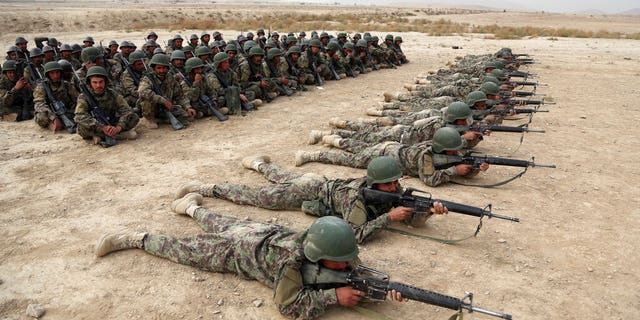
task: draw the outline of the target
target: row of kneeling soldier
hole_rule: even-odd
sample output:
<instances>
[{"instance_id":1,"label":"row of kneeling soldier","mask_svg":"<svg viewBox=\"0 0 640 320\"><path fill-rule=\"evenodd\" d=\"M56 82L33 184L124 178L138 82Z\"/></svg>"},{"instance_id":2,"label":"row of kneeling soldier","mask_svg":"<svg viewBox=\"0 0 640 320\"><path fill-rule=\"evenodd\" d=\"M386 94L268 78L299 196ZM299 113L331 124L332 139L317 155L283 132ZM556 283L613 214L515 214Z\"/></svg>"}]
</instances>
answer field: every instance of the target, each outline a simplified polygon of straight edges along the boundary
<instances>
[{"instance_id":1,"label":"row of kneeling soldier","mask_svg":"<svg viewBox=\"0 0 640 320\"><path fill-rule=\"evenodd\" d=\"M188 44L184 45L182 35L176 35L168 41L165 50L161 49L155 32L150 32L140 51L132 41L111 41L106 47L96 46L92 37L84 38L84 46L63 44L54 38L36 37L36 47L28 49L26 39L20 36L7 52L0 81L1 114L4 121L22 121L34 118L39 126L56 131L66 129L71 132L76 131L84 138L106 146L103 135L113 138L136 136L134 128L137 124L149 128L157 128L159 123L170 122L175 129L183 129L196 119L215 115L221 122L228 119L227 115L242 115L279 96L290 96L299 91L306 91L308 85L321 86L326 80L340 80L383 68L394 68L408 62L401 48L402 38L388 34L383 44L378 45L378 37L365 33L364 38L357 34L352 37L342 32L335 37L324 32L320 34L313 32L310 40L303 31L297 37L291 33L281 40L277 32L266 38L261 28L255 39L251 32L227 43L219 32L214 32L213 42L209 33L191 36ZM104 88L95 86L90 79L96 77L104 79ZM98 104L85 106L79 103L83 95ZM100 104L106 101L117 101L118 109ZM124 120L119 120L122 114L135 114ZM131 131L127 136L119 133ZM131 110L121 114L127 107Z\"/></svg>"}]
</instances>

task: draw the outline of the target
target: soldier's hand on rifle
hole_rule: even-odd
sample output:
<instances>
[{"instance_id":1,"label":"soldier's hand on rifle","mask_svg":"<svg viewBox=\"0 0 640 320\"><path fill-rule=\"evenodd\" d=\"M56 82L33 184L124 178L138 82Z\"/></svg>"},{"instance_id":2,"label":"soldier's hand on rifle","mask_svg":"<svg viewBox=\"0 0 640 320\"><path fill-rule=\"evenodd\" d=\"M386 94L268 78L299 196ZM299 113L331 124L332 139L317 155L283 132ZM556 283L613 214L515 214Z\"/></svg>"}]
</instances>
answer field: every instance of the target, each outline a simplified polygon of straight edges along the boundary
<instances>
[{"instance_id":1,"label":"soldier's hand on rifle","mask_svg":"<svg viewBox=\"0 0 640 320\"><path fill-rule=\"evenodd\" d=\"M430 208L431 213L438 214L448 214L448 209L440 202L436 202L432 205L434 206Z\"/></svg>"},{"instance_id":2,"label":"soldier's hand on rifle","mask_svg":"<svg viewBox=\"0 0 640 320\"><path fill-rule=\"evenodd\" d=\"M401 293L396 291L397 290L392 290L387 292L387 299L391 301L396 301L405 302L410 301L407 299L402 297Z\"/></svg>"},{"instance_id":3,"label":"soldier's hand on rifle","mask_svg":"<svg viewBox=\"0 0 640 320\"><path fill-rule=\"evenodd\" d=\"M21 77L16 83L14 87L15 91L23 89L25 86L27 84L25 79L23 78L25 77Z\"/></svg>"},{"instance_id":4,"label":"soldier's hand on rifle","mask_svg":"<svg viewBox=\"0 0 640 320\"><path fill-rule=\"evenodd\" d=\"M336 289L336 294L339 305L348 307L352 307L358 304L359 301L365 296L364 292L354 289L350 287L341 287Z\"/></svg>"},{"instance_id":5,"label":"soldier's hand on rifle","mask_svg":"<svg viewBox=\"0 0 640 320\"><path fill-rule=\"evenodd\" d=\"M484 161L479 167L480 171L484 171L483 172L487 170L489 168L489 164L488 163L484 163Z\"/></svg>"},{"instance_id":6,"label":"soldier's hand on rifle","mask_svg":"<svg viewBox=\"0 0 640 320\"><path fill-rule=\"evenodd\" d=\"M114 138L117 134L121 132L122 128L121 126L104 126L102 129L103 133L108 136L112 138Z\"/></svg>"},{"instance_id":7,"label":"soldier's hand on rifle","mask_svg":"<svg viewBox=\"0 0 640 320\"><path fill-rule=\"evenodd\" d=\"M409 216L414 210L413 208L405 207L400 206L402 207L396 207L390 210L388 214L392 222L393 221L402 221L409 217Z\"/></svg>"},{"instance_id":8,"label":"soldier's hand on rifle","mask_svg":"<svg viewBox=\"0 0 640 320\"><path fill-rule=\"evenodd\" d=\"M456 173L461 176L462 176L466 175L470 173L472 168L472 165L466 164L460 164L455 166L456 169Z\"/></svg>"},{"instance_id":9,"label":"soldier's hand on rifle","mask_svg":"<svg viewBox=\"0 0 640 320\"><path fill-rule=\"evenodd\" d=\"M475 140L478 136L482 136L482 134L483 133L470 131L463 134L463 138L466 140L470 141ZM489 134L490 136L490 132L488 129L484 134L488 136Z\"/></svg>"},{"instance_id":10,"label":"soldier's hand on rifle","mask_svg":"<svg viewBox=\"0 0 640 320\"><path fill-rule=\"evenodd\" d=\"M163 100L162 104L170 111L172 111L173 107L173 103L172 105L171 101L167 100L168 99L163 99Z\"/></svg>"}]
</instances>

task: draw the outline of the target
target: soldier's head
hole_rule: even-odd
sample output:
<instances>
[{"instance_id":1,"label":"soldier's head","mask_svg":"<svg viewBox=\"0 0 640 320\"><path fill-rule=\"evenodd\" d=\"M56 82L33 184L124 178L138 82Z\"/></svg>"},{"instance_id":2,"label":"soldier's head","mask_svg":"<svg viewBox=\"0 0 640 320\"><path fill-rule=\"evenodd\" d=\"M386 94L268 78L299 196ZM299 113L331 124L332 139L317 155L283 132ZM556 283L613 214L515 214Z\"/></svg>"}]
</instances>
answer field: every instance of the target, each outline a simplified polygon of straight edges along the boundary
<instances>
[{"instance_id":1,"label":"soldier's head","mask_svg":"<svg viewBox=\"0 0 640 320\"><path fill-rule=\"evenodd\" d=\"M460 133L455 129L451 127L442 127L435 132L432 141L432 149L434 153L440 154L457 155L460 149L462 149L463 145L462 139Z\"/></svg>"},{"instance_id":2,"label":"soldier's head","mask_svg":"<svg viewBox=\"0 0 640 320\"><path fill-rule=\"evenodd\" d=\"M449 124L456 126L467 126L471 124L472 118L472 113L470 108L467 104L463 102L458 101L450 104L446 110L445 121L448 125Z\"/></svg>"},{"instance_id":3,"label":"soldier's head","mask_svg":"<svg viewBox=\"0 0 640 320\"><path fill-rule=\"evenodd\" d=\"M223 72L224 72L228 70L230 65L229 61L230 57L228 54L229 53L221 52L215 55L213 59L213 64L215 68Z\"/></svg>"},{"instance_id":4,"label":"soldier's head","mask_svg":"<svg viewBox=\"0 0 640 320\"><path fill-rule=\"evenodd\" d=\"M296 45L297 45L298 40L297 38L293 36L289 36L287 39L287 46L290 47Z\"/></svg>"},{"instance_id":5,"label":"soldier's head","mask_svg":"<svg viewBox=\"0 0 640 320\"><path fill-rule=\"evenodd\" d=\"M341 48L339 44L335 42L330 42L327 46L327 50L331 56L337 52L341 51Z\"/></svg>"},{"instance_id":6,"label":"soldier's head","mask_svg":"<svg viewBox=\"0 0 640 320\"><path fill-rule=\"evenodd\" d=\"M185 70L189 75L189 77L193 78L196 74L200 74L202 73L202 69L204 65L201 59L200 59L196 57L191 57L193 58L188 59L185 64Z\"/></svg>"},{"instance_id":7,"label":"soldier's head","mask_svg":"<svg viewBox=\"0 0 640 320\"><path fill-rule=\"evenodd\" d=\"M387 34L385 37L385 42L388 46L389 45L393 44L394 38L392 34Z\"/></svg>"},{"instance_id":8,"label":"soldier's head","mask_svg":"<svg viewBox=\"0 0 640 320\"><path fill-rule=\"evenodd\" d=\"M146 51L152 55L156 48L160 47L159 46L156 42L152 40L148 40L145 44Z\"/></svg>"},{"instance_id":9,"label":"soldier's head","mask_svg":"<svg viewBox=\"0 0 640 320\"><path fill-rule=\"evenodd\" d=\"M306 236L303 242L303 251L306 258L312 262L318 262L325 267L337 270L344 270L347 266L348 262L357 258L359 252L354 232L347 222L340 218L333 216L325 216L316 220L309 228Z\"/></svg>"},{"instance_id":10,"label":"soldier's head","mask_svg":"<svg viewBox=\"0 0 640 320\"><path fill-rule=\"evenodd\" d=\"M487 103L486 105L487 98L485 93L481 91L477 90L478 91L473 91L469 93L466 97L465 101L467 104L471 109L482 110L486 110L487 108Z\"/></svg>"},{"instance_id":11,"label":"soldier's head","mask_svg":"<svg viewBox=\"0 0 640 320\"><path fill-rule=\"evenodd\" d=\"M267 59L274 64L278 64L282 58L283 54L282 50L278 48L272 48L267 54Z\"/></svg>"},{"instance_id":12,"label":"soldier's head","mask_svg":"<svg viewBox=\"0 0 640 320\"><path fill-rule=\"evenodd\" d=\"M221 52L222 44L222 42L220 41L214 41L212 45L211 46L211 55L209 56L212 56L220 52Z\"/></svg>"},{"instance_id":13,"label":"soldier's head","mask_svg":"<svg viewBox=\"0 0 640 320\"><path fill-rule=\"evenodd\" d=\"M103 57L102 53L98 48L92 47L89 47L82 49L81 55L81 59L84 66L85 65L87 69L91 68L93 66L98 65L102 65L103 63Z\"/></svg>"},{"instance_id":14,"label":"soldier's head","mask_svg":"<svg viewBox=\"0 0 640 320\"><path fill-rule=\"evenodd\" d=\"M262 61L265 54L264 50L259 47L255 46L257 47L252 47L249 51L249 56L252 61L253 62L257 64L262 62L260 61Z\"/></svg>"},{"instance_id":15,"label":"soldier's head","mask_svg":"<svg viewBox=\"0 0 640 320\"><path fill-rule=\"evenodd\" d=\"M197 55L195 56L199 58L203 61L208 61L210 57L212 54L212 52L210 48L206 46L202 46L198 48L197 47L195 54Z\"/></svg>"},{"instance_id":16,"label":"soldier's head","mask_svg":"<svg viewBox=\"0 0 640 320\"><path fill-rule=\"evenodd\" d=\"M149 40L157 41L158 37L158 36L154 31L150 31L147 35L146 39Z\"/></svg>"},{"instance_id":17,"label":"soldier's head","mask_svg":"<svg viewBox=\"0 0 640 320\"><path fill-rule=\"evenodd\" d=\"M343 44L347 42L347 34L343 32L339 33L338 33L337 37L338 41L339 42Z\"/></svg>"},{"instance_id":18,"label":"soldier's head","mask_svg":"<svg viewBox=\"0 0 640 320\"><path fill-rule=\"evenodd\" d=\"M396 45L400 45L403 41L401 36L397 36L394 38L394 42Z\"/></svg>"},{"instance_id":19,"label":"soldier's head","mask_svg":"<svg viewBox=\"0 0 640 320\"><path fill-rule=\"evenodd\" d=\"M108 48L111 55L115 55L117 53L119 46L118 42L115 40L111 40L108 45Z\"/></svg>"},{"instance_id":20,"label":"soldier's head","mask_svg":"<svg viewBox=\"0 0 640 320\"><path fill-rule=\"evenodd\" d=\"M182 46L184 47L179 51L182 51L185 57L185 60L195 56L194 53L195 48L190 45L186 46Z\"/></svg>"},{"instance_id":21,"label":"soldier's head","mask_svg":"<svg viewBox=\"0 0 640 320\"><path fill-rule=\"evenodd\" d=\"M18 56L18 47L14 46L11 46L7 51L7 60L17 60Z\"/></svg>"},{"instance_id":22,"label":"soldier's head","mask_svg":"<svg viewBox=\"0 0 640 320\"><path fill-rule=\"evenodd\" d=\"M247 40L254 40L254 36L255 37L253 33L252 32L248 32L246 36Z\"/></svg>"},{"instance_id":23,"label":"soldier's head","mask_svg":"<svg viewBox=\"0 0 640 320\"><path fill-rule=\"evenodd\" d=\"M197 46L199 41L199 38L197 34L191 34L189 40L189 45L193 46Z\"/></svg>"},{"instance_id":24,"label":"soldier's head","mask_svg":"<svg viewBox=\"0 0 640 320\"><path fill-rule=\"evenodd\" d=\"M355 47L353 43L349 42L347 42L343 45L343 49L345 53L346 54L351 56L354 51Z\"/></svg>"},{"instance_id":25,"label":"soldier's head","mask_svg":"<svg viewBox=\"0 0 640 320\"><path fill-rule=\"evenodd\" d=\"M237 48L236 44L232 43L229 43L225 48L224 52L227 54L229 59L232 60L234 59L236 54L237 54ZM215 59L215 56L214 57Z\"/></svg>"},{"instance_id":26,"label":"soldier's head","mask_svg":"<svg viewBox=\"0 0 640 320\"><path fill-rule=\"evenodd\" d=\"M360 33L355 33L352 38L354 43L358 43L356 42L359 41L361 38L362 40L362 37Z\"/></svg>"},{"instance_id":27,"label":"soldier's head","mask_svg":"<svg viewBox=\"0 0 640 320\"><path fill-rule=\"evenodd\" d=\"M82 47L78 44L73 44L72 47L72 56L79 60L81 59L81 57Z\"/></svg>"},{"instance_id":28,"label":"soldier's head","mask_svg":"<svg viewBox=\"0 0 640 320\"><path fill-rule=\"evenodd\" d=\"M275 40L273 41L279 41L279 33L277 32L273 32L271 38Z\"/></svg>"},{"instance_id":29,"label":"soldier's head","mask_svg":"<svg viewBox=\"0 0 640 320\"><path fill-rule=\"evenodd\" d=\"M61 59L62 58L66 60L70 62L72 54L73 50L70 44L62 44L60 48Z\"/></svg>"},{"instance_id":30,"label":"soldier's head","mask_svg":"<svg viewBox=\"0 0 640 320\"><path fill-rule=\"evenodd\" d=\"M144 61L145 56L144 52L138 50L133 52L129 55L129 56L128 60L131 65L132 69L137 72L140 73L145 70Z\"/></svg>"},{"instance_id":31,"label":"soldier's head","mask_svg":"<svg viewBox=\"0 0 640 320\"><path fill-rule=\"evenodd\" d=\"M387 192L397 192L400 186L398 181L402 176L402 171L398 162L395 158L387 156L381 156L370 161L367 167L367 187Z\"/></svg>"},{"instance_id":32,"label":"soldier's head","mask_svg":"<svg viewBox=\"0 0 640 320\"><path fill-rule=\"evenodd\" d=\"M56 83L60 82L61 78L62 67L58 62L52 61L47 63L46 63L44 67L44 73L46 78L55 83Z\"/></svg>"},{"instance_id":33,"label":"soldier's head","mask_svg":"<svg viewBox=\"0 0 640 320\"><path fill-rule=\"evenodd\" d=\"M31 49L29 53L29 56L33 63L39 66L42 62L44 57L44 54L41 49L36 47L36 48Z\"/></svg>"},{"instance_id":34,"label":"soldier's head","mask_svg":"<svg viewBox=\"0 0 640 320\"><path fill-rule=\"evenodd\" d=\"M487 98L488 99L497 100L500 98L499 95L500 89L498 85L492 82L485 82L480 86L480 91L484 92L486 94Z\"/></svg>"},{"instance_id":35,"label":"soldier's head","mask_svg":"<svg viewBox=\"0 0 640 320\"><path fill-rule=\"evenodd\" d=\"M132 42L126 40L121 42L120 47L121 53L124 57L128 57L130 53L134 51L136 47Z\"/></svg>"},{"instance_id":36,"label":"soldier's head","mask_svg":"<svg viewBox=\"0 0 640 320\"><path fill-rule=\"evenodd\" d=\"M296 45L297 46L292 46L287 52L287 53L294 62L297 61L300 56L301 52L301 48L300 47Z\"/></svg>"},{"instance_id":37,"label":"soldier's head","mask_svg":"<svg viewBox=\"0 0 640 320\"><path fill-rule=\"evenodd\" d=\"M170 57L165 54L155 54L150 61L150 65L154 72L158 75L160 79L164 79L169 70L170 64Z\"/></svg>"},{"instance_id":38,"label":"soldier's head","mask_svg":"<svg viewBox=\"0 0 640 320\"><path fill-rule=\"evenodd\" d=\"M184 38L179 34L175 34L173 38L173 46L178 49L182 48Z\"/></svg>"},{"instance_id":39,"label":"soldier's head","mask_svg":"<svg viewBox=\"0 0 640 320\"><path fill-rule=\"evenodd\" d=\"M44 55L44 59L47 61L50 61L54 59L54 57L55 53L53 48L47 45L43 47L42 51Z\"/></svg>"},{"instance_id":40,"label":"soldier's head","mask_svg":"<svg viewBox=\"0 0 640 320\"><path fill-rule=\"evenodd\" d=\"M498 69L493 69L490 74L496 78L501 81L506 81L509 79L507 74L504 70Z\"/></svg>"},{"instance_id":41,"label":"soldier's head","mask_svg":"<svg viewBox=\"0 0 640 320\"><path fill-rule=\"evenodd\" d=\"M8 60L3 63L2 68L2 72L11 82L15 82L18 80L17 67L16 61L12 60Z\"/></svg>"},{"instance_id":42,"label":"soldier's head","mask_svg":"<svg viewBox=\"0 0 640 320\"><path fill-rule=\"evenodd\" d=\"M250 49L254 47L258 46L255 42L251 40L246 40L242 45L244 52L249 53Z\"/></svg>"},{"instance_id":43,"label":"soldier's head","mask_svg":"<svg viewBox=\"0 0 640 320\"><path fill-rule=\"evenodd\" d=\"M95 42L93 38L94 37L88 36L83 40L83 43L85 48L93 46Z\"/></svg>"},{"instance_id":44,"label":"soldier's head","mask_svg":"<svg viewBox=\"0 0 640 320\"><path fill-rule=\"evenodd\" d=\"M213 38L216 42L217 41L223 40L223 36L222 35L219 31L215 31L214 33L213 31Z\"/></svg>"},{"instance_id":45,"label":"soldier's head","mask_svg":"<svg viewBox=\"0 0 640 320\"><path fill-rule=\"evenodd\" d=\"M265 36L265 34L264 29L259 29L256 31L256 35L259 37Z\"/></svg>"},{"instance_id":46,"label":"soldier's head","mask_svg":"<svg viewBox=\"0 0 640 320\"><path fill-rule=\"evenodd\" d=\"M304 31L300 31L302 32L299 32L298 38L300 39L304 39L306 36L306 32Z\"/></svg>"},{"instance_id":47,"label":"soldier's head","mask_svg":"<svg viewBox=\"0 0 640 320\"><path fill-rule=\"evenodd\" d=\"M107 71L101 66L94 66L89 68L87 72L85 80L96 94L100 94L104 92L108 80Z\"/></svg>"},{"instance_id":48,"label":"soldier's head","mask_svg":"<svg viewBox=\"0 0 640 320\"><path fill-rule=\"evenodd\" d=\"M27 48L28 41L23 37L19 36L20 37L17 37L15 42L15 46L19 48L21 52L26 52L28 51Z\"/></svg>"},{"instance_id":49,"label":"soldier's head","mask_svg":"<svg viewBox=\"0 0 640 320\"><path fill-rule=\"evenodd\" d=\"M203 31L200 36L200 39L205 45L209 43L210 39L210 34L208 32L204 31Z\"/></svg>"},{"instance_id":50,"label":"soldier's head","mask_svg":"<svg viewBox=\"0 0 640 320\"><path fill-rule=\"evenodd\" d=\"M64 59L59 59L58 62L62 69L62 79L69 81L73 78L73 68L70 62Z\"/></svg>"},{"instance_id":51,"label":"soldier's head","mask_svg":"<svg viewBox=\"0 0 640 320\"><path fill-rule=\"evenodd\" d=\"M313 54L318 54L316 53L320 52L322 46L322 42L320 40L316 39L312 39L310 42L310 49Z\"/></svg>"},{"instance_id":52,"label":"soldier's head","mask_svg":"<svg viewBox=\"0 0 640 320\"><path fill-rule=\"evenodd\" d=\"M320 42L321 40L322 44L326 46L328 43L330 39L329 34L326 32L322 32L319 37L320 37Z\"/></svg>"},{"instance_id":53,"label":"soldier's head","mask_svg":"<svg viewBox=\"0 0 640 320\"><path fill-rule=\"evenodd\" d=\"M175 50L171 53L170 60L170 64L177 68L181 68L185 65L185 61L187 60L185 53L181 50Z\"/></svg>"}]
</instances>

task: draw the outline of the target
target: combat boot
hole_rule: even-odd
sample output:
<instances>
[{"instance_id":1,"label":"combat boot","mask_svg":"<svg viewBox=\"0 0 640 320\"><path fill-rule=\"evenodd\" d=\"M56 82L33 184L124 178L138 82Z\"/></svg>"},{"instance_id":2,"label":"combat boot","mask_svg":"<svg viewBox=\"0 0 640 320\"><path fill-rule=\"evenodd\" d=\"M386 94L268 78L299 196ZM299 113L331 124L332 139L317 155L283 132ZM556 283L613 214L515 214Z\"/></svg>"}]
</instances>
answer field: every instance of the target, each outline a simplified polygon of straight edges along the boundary
<instances>
[{"instance_id":1,"label":"combat boot","mask_svg":"<svg viewBox=\"0 0 640 320\"><path fill-rule=\"evenodd\" d=\"M255 155L253 156L249 156L242 159L242 164L244 168L250 169L255 171L260 172L259 167L261 164L266 163L270 163L271 161L270 157L266 155Z\"/></svg>"},{"instance_id":2,"label":"combat boot","mask_svg":"<svg viewBox=\"0 0 640 320\"><path fill-rule=\"evenodd\" d=\"M133 140L137 138L137 133L134 128L130 130L118 133L115 137L118 140Z\"/></svg>"},{"instance_id":3,"label":"combat boot","mask_svg":"<svg viewBox=\"0 0 640 320\"><path fill-rule=\"evenodd\" d=\"M174 200L171 204L171 210L178 214L186 214L193 217L193 213L197 207L201 204L203 200L203 196L198 193L187 193L184 197Z\"/></svg>"},{"instance_id":4,"label":"combat boot","mask_svg":"<svg viewBox=\"0 0 640 320\"><path fill-rule=\"evenodd\" d=\"M417 87L417 85L415 84L405 84L404 87L406 90L411 91L415 91Z\"/></svg>"},{"instance_id":5,"label":"combat boot","mask_svg":"<svg viewBox=\"0 0 640 320\"><path fill-rule=\"evenodd\" d=\"M379 102L379 106L377 108L381 110L388 110L397 109L397 108L393 102Z\"/></svg>"},{"instance_id":6,"label":"combat boot","mask_svg":"<svg viewBox=\"0 0 640 320\"><path fill-rule=\"evenodd\" d=\"M336 117L329 119L329 124L334 127L337 128L346 128L347 126L347 120L341 120L340 118Z\"/></svg>"},{"instance_id":7,"label":"combat boot","mask_svg":"<svg viewBox=\"0 0 640 320\"><path fill-rule=\"evenodd\" d=\"M368 110L367 108L366 114L370 116L381 117L383 116L383 111L376 108L369 108Z\"/></svg>"},{"instance_id":8,"label":"combat boot","mask_svg":"<svg viewBox=\"0 0 640 320\"><path fill-rule=\"evenodd\" d=\"M16 122L18 117L18 114L16 113L10 113L2 116L2 121L11 122Z\"/></svg>"},{"instance_id":9,"label":"combat boot","mask_svg":"<svg viewBox=\"0 0 640 320\"><path fill-rule=\"evenodd\" d=\"M155 119L150 118L146 117L142 117L139 122L138 125L139 126L145 127L149 129L157 129L158 127L158 125Z\"/></svg>"},{"instance_id":10,"label":"combat boot","mask_svg":"<svg viewBox=\"0 0 640 320\"><path fill-rule=\"evenodd\" d=\"M263 103L264 102L260 99L255 99L251 101L250 100L250 105L251 103L254 107L258 107L262 105Z\"/></svg>"},{"instance_id":11,"label":"combat boot","mask_svg":"<svg viewBox=\"0 0 640 320\"><path fill-rule=\"evenodd\" d=\"M311 130L309 133L309 138L307 142L310 145L317 144L320 140L321 142L322 137L326 135L330 135L331 133L331 131L325 131L315 130Z\"/></svg>"},{"instance_id":12,"label":"combat boot","mask_svg":"<svg viewBox=\"0 0 640 320\"><path fill-rule=\"evenodd\" d=\"M398 93L394 93L384 92L383 94L384 98L384 102L390 102L398 100Z\"/></svg>"},{"instance_id":13,"label":"combat boot","mask_svg":"<svg viewBox=\"0 0 640 320\"><path fill-rule=\"evenodd\" d=\"M338 135L330 135L322 137L322 142L327 145L335 147L340 148L340 142L342 139L342 137Z\"/></svg>"},{"instance_id":14,"label":"combat boot","mask_svg":"<svg viewBox=\"0 0 640 320\"><path fill-rule=\"evenodd\" d=\"M295 166L297 167L301 166L306 163L311 162L318 161L317 157L318 153L316 152L308 152L300 150L296 152L295 157Z\"/></svg>"},{"instance_id":15,"label":"combat boot","mask_svg":"<svg viewBox=\"0 0 640 320\"><path fill-rule=\"evenodd\" d=\"M99 240L95 248L95 253L97 257L101 257L111 252L120 250L129 249L143 249L143 240L147 233L143 233L127 231L123 231L116 233L104 234Z\"/></svg>"}]
</instances>

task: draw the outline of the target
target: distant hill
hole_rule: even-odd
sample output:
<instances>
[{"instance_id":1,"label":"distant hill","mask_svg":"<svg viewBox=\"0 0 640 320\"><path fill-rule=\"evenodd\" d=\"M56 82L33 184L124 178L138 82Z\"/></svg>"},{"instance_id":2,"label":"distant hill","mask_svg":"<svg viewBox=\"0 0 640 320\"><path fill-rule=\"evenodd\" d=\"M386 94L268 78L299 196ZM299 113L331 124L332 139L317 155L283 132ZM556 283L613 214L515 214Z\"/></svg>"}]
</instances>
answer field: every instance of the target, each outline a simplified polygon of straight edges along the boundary
<instances>
[{"instance_id":1,"label":"distant hill","mask_svg":"<svg viewBox=\"0 0 640 320\"><path fill-rule=\"evenodd\" d=\"M627 10L619 13L619 14L632 15L640 15L640 8L635 8L633 9Z\"/></svg>"}]
</instances>

